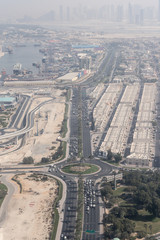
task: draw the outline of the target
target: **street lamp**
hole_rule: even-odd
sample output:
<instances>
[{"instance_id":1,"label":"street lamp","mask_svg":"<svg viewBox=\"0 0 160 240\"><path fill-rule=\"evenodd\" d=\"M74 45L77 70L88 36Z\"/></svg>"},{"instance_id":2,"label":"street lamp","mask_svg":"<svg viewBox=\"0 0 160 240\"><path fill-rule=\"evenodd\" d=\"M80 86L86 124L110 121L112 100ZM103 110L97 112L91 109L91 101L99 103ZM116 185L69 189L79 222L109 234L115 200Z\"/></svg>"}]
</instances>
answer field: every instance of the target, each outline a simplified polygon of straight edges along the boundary
<instances>
[{"instance_id":1,"label":"street lamp","mask_svg":"<svg viewBox=\"0 0 160 240\"><path fill-rule=\"evenodd\" d=\"M113 173L114 175L114 187L115 191L117 187L116 180L116 175L118 174L119 170L117 169L115 169Z\"/></svg>"}]
</instances>

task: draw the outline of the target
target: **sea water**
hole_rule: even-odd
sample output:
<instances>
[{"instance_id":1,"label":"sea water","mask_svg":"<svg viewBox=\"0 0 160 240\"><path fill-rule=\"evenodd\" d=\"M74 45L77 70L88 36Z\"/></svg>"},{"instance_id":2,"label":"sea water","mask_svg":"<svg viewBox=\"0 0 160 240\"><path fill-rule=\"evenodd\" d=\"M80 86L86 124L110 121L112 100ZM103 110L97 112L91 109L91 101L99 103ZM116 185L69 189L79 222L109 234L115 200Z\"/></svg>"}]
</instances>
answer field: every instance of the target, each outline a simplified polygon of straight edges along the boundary
<instances>
[{"instance_id":1,"label":"sea water","mask_svg":"<svg viewBox=\"0 0 160 240\"><path fill-rule=\"evenodd\" d=\"M27 43L25 46L16 47L13 47L13 53L11 54L7 53L6 52L4 56L0 57L0 72L5 69L6 73L10 75L11 74L13 74L13 66L17 63L23 64L22 65L22 71L23 69L31 71L36 74L37 72L38 74L38 70L36 67L32 66L32 63L42 63L43 54L39 52L39 47L36 47L32 44Z\"/></svg>"}]
</instances>

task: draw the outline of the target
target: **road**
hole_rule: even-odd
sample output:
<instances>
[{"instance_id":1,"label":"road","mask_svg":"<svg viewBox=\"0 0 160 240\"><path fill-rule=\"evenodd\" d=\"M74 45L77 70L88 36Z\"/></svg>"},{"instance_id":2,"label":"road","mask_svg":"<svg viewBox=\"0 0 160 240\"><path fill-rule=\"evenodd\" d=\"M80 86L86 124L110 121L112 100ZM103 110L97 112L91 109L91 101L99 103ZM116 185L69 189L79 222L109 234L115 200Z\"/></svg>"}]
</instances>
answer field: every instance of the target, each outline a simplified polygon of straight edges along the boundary
<instances>
[{"instance_id":1,"label":"road","mask_svg":"<svg viewBox=\"0 0 160 240\"><path fill-rule=\"evenodd\" d=\"M10 201L13 194L15 190L15 186L9 182L8 182L6 178L8 177L4 175L2 176L1 176L0 180L3 184L7 186L8 190L7 195L4 200L1 206L0 211L0 227L2 227L3 223L4 222L6 217L7 209L9 202Z\"/></svg>"},{"instance_id":2,"label":"road","mask_svg":"<svg viewBox=\"0 0 160 240\"><path fill-rule=\"evenodd\" d=\"M37 107L27 114L26 121L26 126L22 129L18 130L14 132L8 133L1 135L0 136L0 140L11 138L13 138L19 136L28 132L34 127L34 115L37 110L44 105L54 100L52 99L53 100L49 100L42 103L37 106Z\"/></svg>"},{"instance_id":3,"label":"road","mask_svg":"<svg viewBox=\"0 0 160 240\"><path fill-rule=\"evenodd\" d=\"M53 167L50 167L49 170L50 174L51 174L62 179L65 181L67 188L65 205L63 207L64 214L64 218L61 235L62 237L62 235L67 237L67 239L71 239L74 240L74 235L76 226L76 222L77 204L77 190L78 192L77 183L77 179L75 179L75 176L70 176L63 173L62 173L60 169L65 165L65 162L61 163L59 163ZM63 237L60 238L63 239Z\"/></svg>"},{"instance_id":4,"label":"road","mask_svg":"<svg viewBox=\"0 0 160 240\"><path fill-rule=\"evenodd\" d=\"M68 177L65 178L67 178L65 182L66 182L67 186L67 193L65 206L64 215L64 221L63 223L62 234L64 234L64 236L67 236L67 239L71 239L74 240L74 235L76 227L76 223L77 205L77 191L78 193L77 185L76 181Z\"/></svg>"},{"instance_id":5,"label":"road","mask_svg":"<svg viewBox=\"0 0 160 240\"><path fill-rule=\"evenodd\" d=\"M19 115L21 111L23 106L24 106L27 99L28 98L29 100L29 96L28 95L26 99L26 96L22 96L22 98L20 102L19 101L19 105L15 113L12 117L10 122L8 128L11 128L16 126L15 121L16 123L17 118Z\"/></svg>"},{"instance_id":6,"label":"road","mask_svg":"<svg viewBox=\"0 0 160 240\"><path fill-rule=\"evenodd\" d=\"M97 77L95 76L88 79L84 82L78 86L73 86L72 89L73 93L72 95L70 117L70 144L69 155L77 157L78 153L79 129L81 123L82 125L82 137L83 155L85 158L85 162L90 163L96 164L100 167L100 171L96 174L83 176L84 180L92 182L92 189L89 191L93 193L87 196L85 192L81 193L92 201L92 206L89 206L89 214L86 210L86 204L85 202L84 212L83 235L83 240L91 240L100 239L100 207L98 185L97 180L109 174L114 168L98 159L88 159L89 156L91 156L91 147L90 132L88 111L87 104L86 88L89 86L93 86L103 78L103 75L107 74L108 77L112 75L111 79L113 76L114 71L116 62L115 61L115 56L116 50L112 48L112 49L106 57L102 67L102 73L97 73ZM62 230L61 235L63 240L65 235L69 239L74 240L74 237L76 225L77 203L77 183L78 179L74 175L70 175L62 173L61 169L66 163L66 161L55 163L54 167L49 167L49 173L62 179L65 181L67 188L66 197L66 201L64 206L62 210L64 213L64 218ZM33 127L34 121L34 114L42 105L47 103L47 101L41 104L36 108L27 114L26 119L26 124L24 128L19 130L14 133L9 133L4 136L1 134L0 139L13 137L21 135L29 131ZM18 115L20 116L16 119L16 117L13 122L15 123L22 115ZM25 109L27 100L22 103ZM27 171L31 171L31 169L26 169ZM114 68L110 66L114 64Z\"/></svg>"},{"instance_id":7,"label":"road","mask_svg":"<svg viewBox=\"0 0 160 240\"><path fill-rule=\"evenodd\" d=\"M95 206L88 206L90 211L86 210L86 202L84 208L84 213L83 234L82 239L85 240L89 239L90 240L101 239L100 230L100 206L99 197L97 180L109 174L109 173L115 168L97 159L93 159L91 160L87 158L91 155L91 141L90 134L89 117L87 103L86 88L90 85L94 84L95 77L91 78L81 84L81 88L75 87L72 88L73 92L72 99L72 104L70 118L70 156L78 156L78 150L79 124L80 109L81 111L82 137L83 155L85 162L96 164L100 167L101 170L98 173L91 176L83 176L84 180L90 179L94 185L93 187L96 194L98 194L93 197L96 199L92 199L92 196L86 196L91 200L95 200ZM59 173L66 183L68 191L67 192L65 208L65 221L63 225L62 236L63 240L65 235L70 239L74 239L75 220L76 220L74 209L76 208L77 200L77 191L76 182L73 180L75 176L69 176L73 179L67 179L70 177L67 175ZM116 51L112 49L109 54L110 56L104 64L103 74L107 72L107 76L110 76L110 81L112 81L113 76L116 64L115 55ZM112 60L113 67L109 66L108 68L108 59ZM67 163L63 162L63 164L57 164L57 168L61 168ZM102 74L98 77L100 78ZM121 99L119 97L118 101ZM116 57L117 60L117 54Z\"/></svg>"},{"instance_id":8,"label":"road","mask_svg":"<svg viewBox=\"0 0 160 240\"><path fill-rule=\"evenodd\" d=\"M89 159L83 160L84 162L98 165L100 167L100 171L95 174L82 176L84 181L89 180L93 181L93 185L92 190L96 191L95 192L95 207L90 207L89 214L86 210L86 204L84 207L84 212L83 235L83 240L101 239L100 230L100 207L102 207L100 201L100 197L99 193L97 180L100 181L100 179L107 175L112 171L117 168L110 165L102 161L97 158L98 159ZM63 162L59 162L49 169L50 173L54 175L52 176L57 176L65 181L65 182L67 186L67 190L66 201L64 207L64 219L62 231L63 236L67 236L69 240L70 239L74 239L75 227L76 221L77 199L77 184L78 178L71 174L69 175L61 172L61 168L67 164L69 164L65 161ZM95 231L92 233L88 233L86 232L87 230L92 232L91 230ZM78 162L76 160L73 164Z\"/></svg>"},{"instance_id":9,"label":"road","mask_svg":"<svg viewBox=\"0 0 160 240\"><path fill-rule=\"evenodd\" d=\"M100 223L99 205L98 186L99 185L94 183L96 182L92 180L88 178L87 178L84 183L85 185L84 194L85 198L84 203L84 216L83 233L82 240L97 240L101 239L100 232L100 228L99 221Z\"/></svg>"},{"instance_id":10,"label":"road","mask_svg":"<svg viewBox=\"0 0 160 240\"><path fill-rule=\"evenodd\" d=\"M90 134L89 117L87 104L86 93L86 88L82 88L82 93L81 91L82 97L82 136L83 152L83 157L85 158L89 158L87 157L91 156L91 139Z\"/></svg>"},{"instance_id":11,"label":"road","mask_svg":"<svg viewBox=\"0 0 160 240\"><path fill-rule=\"evenodd\" d=\"M78 148L79 130L79 114L78 110L79 106L79 92L78 88L74 87L73 86L72 93L73 91L72 98L72 102L70 116L70 144L69 155L71 156L75 156L75 158L78 154Z\"/></svg>"}]
</instances>

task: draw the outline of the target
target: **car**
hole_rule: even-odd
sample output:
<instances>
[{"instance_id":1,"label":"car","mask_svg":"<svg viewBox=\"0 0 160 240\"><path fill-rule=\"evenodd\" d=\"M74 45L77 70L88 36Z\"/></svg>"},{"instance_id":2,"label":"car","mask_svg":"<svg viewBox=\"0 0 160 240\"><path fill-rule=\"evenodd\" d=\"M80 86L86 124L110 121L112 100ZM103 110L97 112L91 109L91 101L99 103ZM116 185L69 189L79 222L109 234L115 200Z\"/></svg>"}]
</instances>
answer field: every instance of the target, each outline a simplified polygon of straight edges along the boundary
<instances>
[{"instance_id":1,"label":"car","mask_svg":"<svg viewBox=\"0 0 160 240\"><path fill-rule=\"evenodd\" d=\"M64 234L61 234L61 238L63 239L64 238Z\"/></svg>"}]
</instances>

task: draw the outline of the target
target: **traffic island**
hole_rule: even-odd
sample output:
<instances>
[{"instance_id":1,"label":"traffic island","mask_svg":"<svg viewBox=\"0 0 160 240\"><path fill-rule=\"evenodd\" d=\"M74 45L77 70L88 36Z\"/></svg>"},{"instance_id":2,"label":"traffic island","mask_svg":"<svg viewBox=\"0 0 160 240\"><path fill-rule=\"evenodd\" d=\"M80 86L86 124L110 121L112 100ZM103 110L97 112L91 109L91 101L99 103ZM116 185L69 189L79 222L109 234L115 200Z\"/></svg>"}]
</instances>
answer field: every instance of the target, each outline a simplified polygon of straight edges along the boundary
<instances>
[{"instance_id":1,"label":"traffic island","mask_svg":"<svg viewBox=\"0 0 160 240\"><path fill-rule=\"evenodd\" d=\"M96 165L92 164L82 163L78 164L76 164L68 165L62 168L61 170L66 173L70 174L74 174L78 175L81 174L86 175L95 173L99 171L100 169L100 167Z\"/></svg>"}]
</instances>

